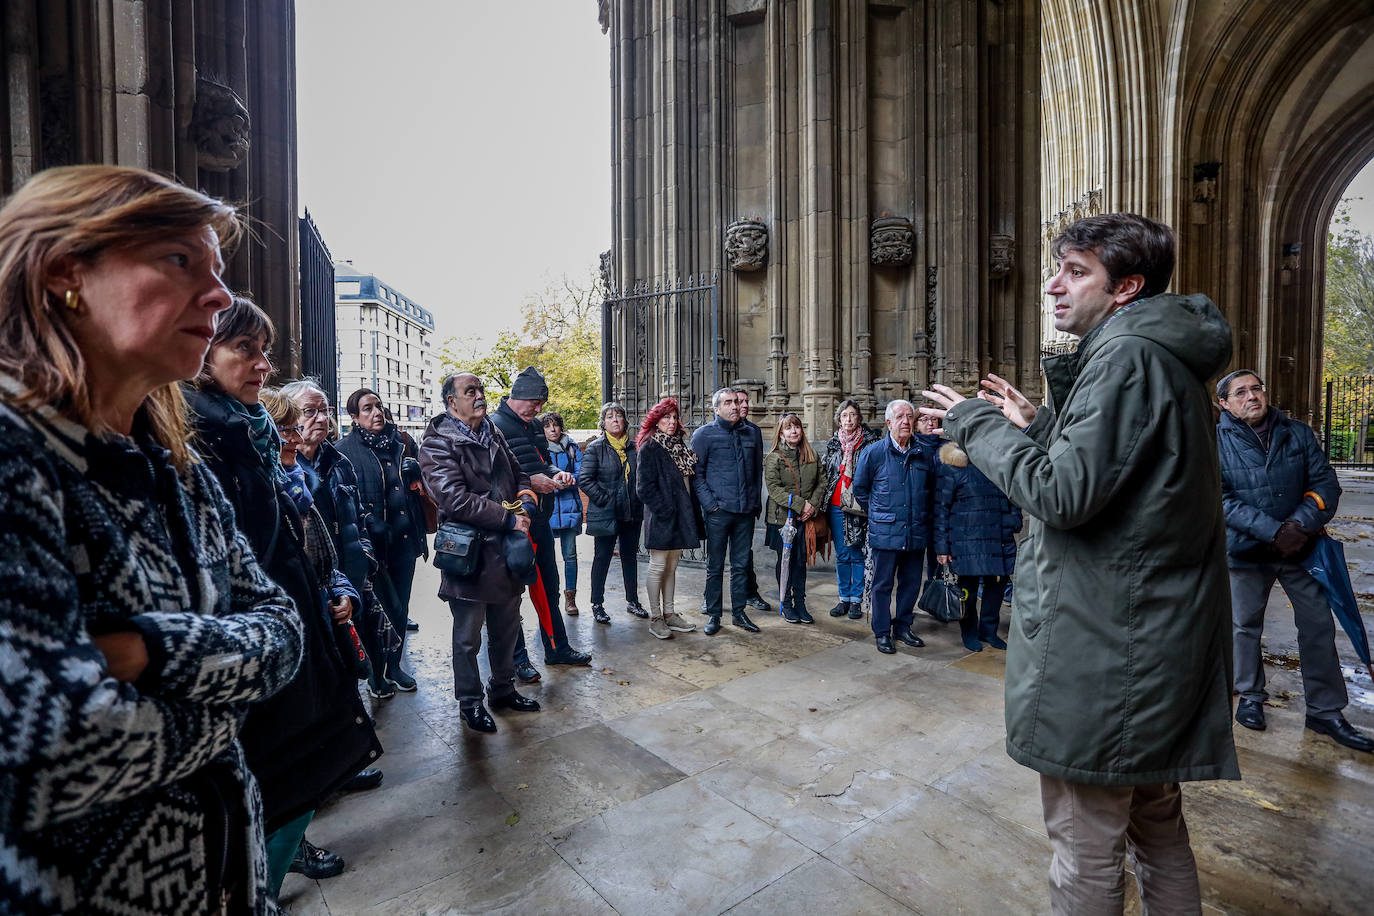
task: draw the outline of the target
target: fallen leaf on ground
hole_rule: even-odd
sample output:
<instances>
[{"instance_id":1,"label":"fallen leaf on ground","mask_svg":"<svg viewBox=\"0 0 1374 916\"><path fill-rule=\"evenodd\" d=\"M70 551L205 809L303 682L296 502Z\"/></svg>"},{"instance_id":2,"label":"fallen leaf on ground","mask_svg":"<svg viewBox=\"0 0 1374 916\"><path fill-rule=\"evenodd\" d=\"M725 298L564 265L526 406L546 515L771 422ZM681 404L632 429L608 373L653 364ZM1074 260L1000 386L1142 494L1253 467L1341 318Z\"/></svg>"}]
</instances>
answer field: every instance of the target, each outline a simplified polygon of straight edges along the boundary
<instances>
[{"instance_id":1,"label":"fallen leaf on ground","mask_svg":"<svg viewBox=\"0 0 1374 916\"><path fill-rule=\"evenodd\" d=\"M512 826L519 822L520 818L518 814L513 812L505 819L505 823L509 826Z\"/></svg>"}]
</instances>

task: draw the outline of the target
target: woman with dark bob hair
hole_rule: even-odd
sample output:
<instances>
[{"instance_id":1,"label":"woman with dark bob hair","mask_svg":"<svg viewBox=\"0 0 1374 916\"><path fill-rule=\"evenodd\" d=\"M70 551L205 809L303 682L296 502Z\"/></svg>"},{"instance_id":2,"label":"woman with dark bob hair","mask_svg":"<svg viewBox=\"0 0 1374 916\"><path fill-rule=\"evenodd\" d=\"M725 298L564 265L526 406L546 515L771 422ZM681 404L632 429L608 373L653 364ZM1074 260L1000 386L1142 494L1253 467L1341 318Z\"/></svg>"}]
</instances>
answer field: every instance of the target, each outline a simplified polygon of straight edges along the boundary
<instances>
[{"instance_id":1,"label":"woman with dark bob hair","mask_svg":"<svg viewBox=\"0 0 1374 916\"><path fill-rule=\"evenodd\" d=\"M827 443L822 462L826 477L831 536L835 547L839 602L829 613L833 617L862 618L865 576L865 553L867 545L867 519L862 509L849 493L860 453L872 443L882 438L882 434L864 424L862 410L854 399L844 399L835 412L836 431Z\"/></svg>"},{"instance_id":2,"label":"woman with dark bob hair","mask_svg":"<svg viewBox=\"0 0 1374 916\"><path fill-rule=\"evenodd\" d=\"M230 246L242 230L235 208L149 172L109 165L51 169L34 176L0 208L0 557L0 631L3 763L0 776L0 896L7 911L35 914L66 912L159 916L165 912L259 914L272 912L258 792L236 737L247 713L293 680L302 659L302 625L289 598L261 569L217 482L191 449L179 382L197 375L229 293L222 282L221 246Z\"/></svg>"},{"instance_id":3,"label":"woman with dark bob hair","mask_svg":"<svg viewBox=\"0 0 1374 916\"><path fill-rule=\"evenodd\" d=\"M604 608L605 586L613 555L618 547L628 613L646 619L650 616L637 599L637 557L643 513L635 482L636 451L634 441L629 437L626 412L620 404L605 403L599 412L598 429L602 435L587 445L577 479L578 486L588 499L586 530L595 539L591 576L591 600L593 617L597 623L610 624L611 620Z\"/></svg>"},{"instance_id":4,"label":"woman with dark bob hair","mask_svg":"<svg viewBox=\"0 0 1374 916\"><path fill-rule=\"evenodd\" d=\"M403 437L396 425L388 420L380 397L369 388L360 388L349 396L345 405L353 423L353 430L339 441L336 449L353 464L360 502L366 514L367 536L379 568L373 578L375 592L401 642L386 658L374 661L374 670L367 689L374 698L391 698L397 690L413 693L418 687L413 677L402 668L410 601L417 557L428 555L423 504L420 495L410 486L420 480L418 450L410 436Z\"/></svg>"},{"instance_id":5,"label":"woman with dark bob hair","mask_svg":"<svg viewBox=\"0 0 1374 916\"><path fill-rule=\"evenodd\" d=\"M348 618L360 603L358 593L333 563L317 559L331 552L322 523L310 524L288 492L290 481L281 463L282 435L262 402L263 386L272 366L268 355L275 333L269 316L249 299L235 295L231 306L220 315L204 365L188 398L205 461L233 505L236 520L268 574L292 596L305 629L305 653L299 673L278 695L254 708L243 727L242 742L262 792L272 893L276 892L298 853L315 849L314 858L297 863L298 870L337 874L344 866L331 853L303 845L305 830L320 802L382 753L357 690L351 639L331 622Z\"/></svg>"}]
</instances>

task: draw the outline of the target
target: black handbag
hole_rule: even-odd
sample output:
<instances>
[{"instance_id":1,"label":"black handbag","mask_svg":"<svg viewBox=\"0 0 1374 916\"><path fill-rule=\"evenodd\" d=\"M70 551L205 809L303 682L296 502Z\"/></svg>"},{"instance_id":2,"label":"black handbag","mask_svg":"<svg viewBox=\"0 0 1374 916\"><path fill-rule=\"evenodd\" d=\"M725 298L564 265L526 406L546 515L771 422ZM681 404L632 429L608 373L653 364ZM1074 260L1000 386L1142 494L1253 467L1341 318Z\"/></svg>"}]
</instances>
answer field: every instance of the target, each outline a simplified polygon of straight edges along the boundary
<instances>
[{"instance_id":1,"label":"black handbag","mask_svg":"<svg viewBox=\"0 0 1374 916\"><path fill-rule=\"evenodd\" d=\"M434 537L434 555L433 564L439 569L460 578L469 578L477 574L486 537L482 531L467 523L451 521L446 521L438 525ZM493 502L498 498L494 471L489 497Z\"/></svg>"},{"instance_id":2,"label":"black handbag","mask_svg":"<svg viewBox=\"0 0 1374 916\"><path fill-rule=\"evenodd\" d=\"M958 579L947 564L941 564L937 576L930 579L924 584L918 600L918 607L940 622L952 622L962 619L965 590L958 584Z\"/></svg>"},{"instance_id":3,"label":"black handbag","mask_svg":"<svg viewBox=\"0 0 1374 916\"><path fill-rule=\"evenodd\" d=\"M439 569L461 578L475 576L479 566L485 535L470 524L449 521L439 524L434 539L434 565Z\"/></svg>"},{"instance_id":4,"label":"black handbag","mask_svg":"<svg viewBox=\"0 0 1374 916\"><path fill-rule=\"evenodd\" d=\"M502 548L503 558L510 573L521 585L534 585L538 578L534 544L526 532L515 530L503 535Z\"/></svg>"}]
</instances>

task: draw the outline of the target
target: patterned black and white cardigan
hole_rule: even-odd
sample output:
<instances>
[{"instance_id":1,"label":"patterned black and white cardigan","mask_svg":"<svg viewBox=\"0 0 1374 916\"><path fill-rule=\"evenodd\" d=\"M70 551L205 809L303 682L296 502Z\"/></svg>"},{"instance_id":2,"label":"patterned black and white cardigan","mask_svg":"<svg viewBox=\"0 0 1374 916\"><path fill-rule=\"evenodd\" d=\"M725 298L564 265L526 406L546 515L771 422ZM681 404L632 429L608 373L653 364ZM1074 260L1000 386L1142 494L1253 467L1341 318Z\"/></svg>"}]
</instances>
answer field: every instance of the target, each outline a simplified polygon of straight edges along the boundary
<instances>
[{"instance_id":1,"label":"patterned black and white cardigan","mask_svg":"<svg viewBox=\"0 0 1374 916\"><path fill-rule=\"evenodd\" d=\"M178 473L157 446L122 437L98 437L49 413L22 416L2 401L13 380L0 377L0 913L72 913L164 916L213 912L219 902L207 900L204 780L213 771L232 800L243 799L242 829L224 839L251 877L244 913L267 914L276 910L269 898L258 793L236 739L247 705L271 696L293 679L302 654L303 632L291 600L261 571L213 476L198 463ZM146 673L133 685L112 680L90 634L133 629L142 633L151 657Z\"/></svg>"}]
</instances>

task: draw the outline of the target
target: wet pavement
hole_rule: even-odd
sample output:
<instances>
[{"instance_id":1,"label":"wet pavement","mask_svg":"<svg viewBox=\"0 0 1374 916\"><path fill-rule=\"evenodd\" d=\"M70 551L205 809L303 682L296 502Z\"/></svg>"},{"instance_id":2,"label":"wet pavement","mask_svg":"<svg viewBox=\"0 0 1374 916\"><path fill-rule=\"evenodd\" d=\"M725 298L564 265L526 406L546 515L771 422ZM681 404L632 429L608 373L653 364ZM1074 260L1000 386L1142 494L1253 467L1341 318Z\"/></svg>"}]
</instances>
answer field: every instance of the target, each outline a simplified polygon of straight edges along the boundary
<instances>
[{"instance_id":1,"label":"wet pavement","mask_svg":"<svg viewBox=\"0 0 1374 916\"><path fill-rule=\"evenodd\" d=\"M1049 860L1035 773L1012 762L1003 751L1002 652L967 653L956 631L920 615L916 629L928 646L880 656L865 621L834 620L825 613L837 596L831 571L812 570L808 582L814 627L788 625L774 613L753 615L764 631L754 636L728 625L711 639L699 631L660 642L625 609L615 565L606 600L612 626L594 625L585 603L592 541L580 542L583 616L568 619L572 642L595 655L591 668L545 668L542 682L520 689L544 704L540 714L497 714L499 733L482 736L464 729L452 697L448 609L434 597L438 573L428 564L418 568L411 616L422 625L407 649L420 692L373 704L385 750L382 788L336 799L320 811L307 836L349 862L343 875L318 883L290 874L282 892L295 914L619 913L1047 913L1046 871ZM1243 781L1187 784L1185 806L1209 913L1367 913L1374 890L1374 759L1306 731L1291 607L1277 587L1268 608L1264 648L1271 700L1265 733L1234 727ZM1374 614L1374 475L1342 475L1346 493L1332 533L1343 541L1362 609ZM1352 698L1346 716L1357 727L1374 732L1374 688L1340 629L1336 639ZM677 608L696 623L705 570L681 567ZM773 556L759 546L758 569L765 579ZM527 635L535 646L533 609L525 604Z\"/></svg>"}]
</instances>

